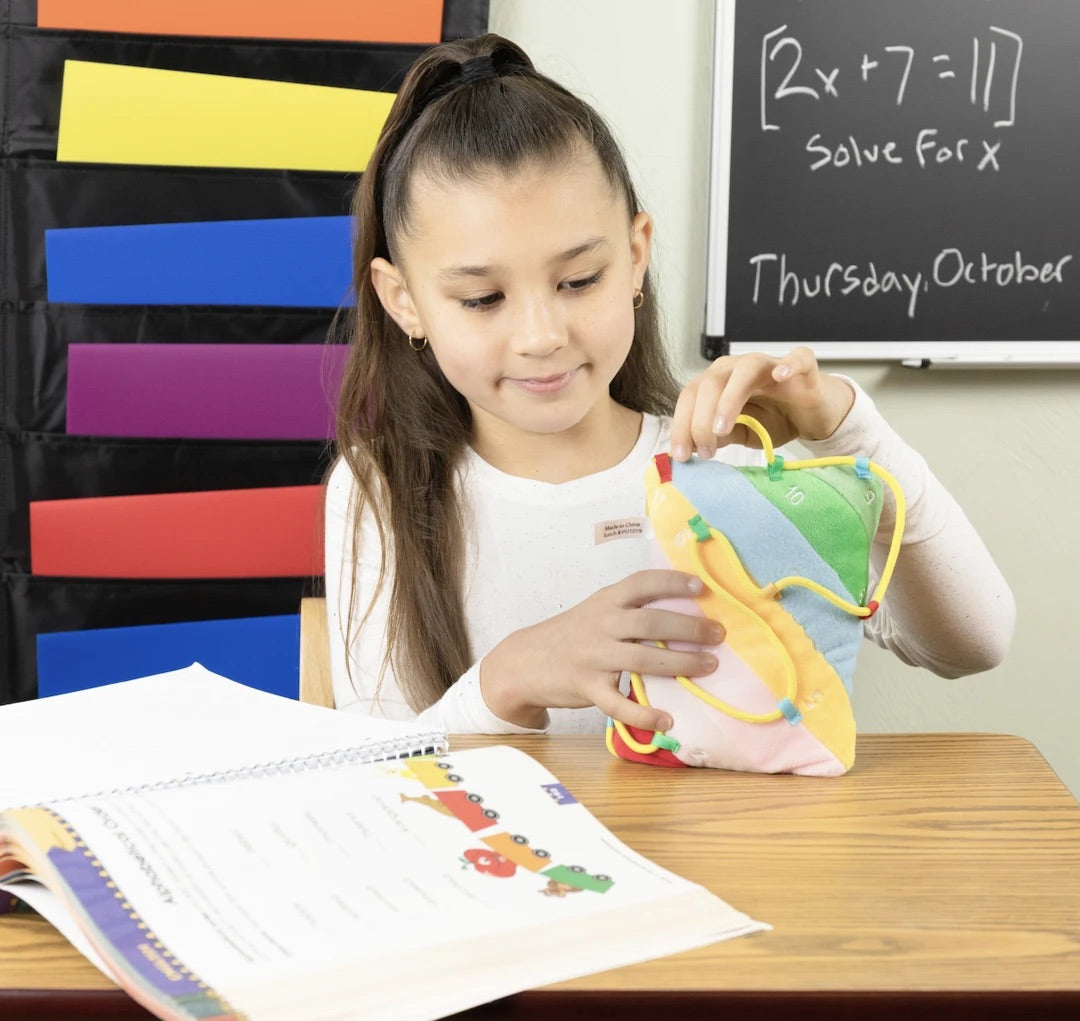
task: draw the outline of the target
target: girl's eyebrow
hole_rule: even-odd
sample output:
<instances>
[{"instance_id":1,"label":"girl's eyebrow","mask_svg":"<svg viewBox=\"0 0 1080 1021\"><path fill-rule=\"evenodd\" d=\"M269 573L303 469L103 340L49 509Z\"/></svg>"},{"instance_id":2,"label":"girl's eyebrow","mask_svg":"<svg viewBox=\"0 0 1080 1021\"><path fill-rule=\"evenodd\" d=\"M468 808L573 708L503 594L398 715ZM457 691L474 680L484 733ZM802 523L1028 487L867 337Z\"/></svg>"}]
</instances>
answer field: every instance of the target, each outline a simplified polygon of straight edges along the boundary
<instances>
[{"instance_id":1,"label":"girl's eyebrow","mask_svg":"<svg viewBox=\"0 0 1080 1021\"><path fill-rule=\"evenodd\" d=\"M607 244L607 238L603 236L596 236L588 239L555 257L551 262L568 262L581 255L593 252L601 248Z\"/></svg>"},{"instance_id":2,"label":"girl's eyebrow","mask_svg":"<svg viewBox=\"0 0 1080 1021\"><path fill-rule=\"evenodd\" d=\"M498 270L498 266L486 265L461 265L446 268L440 271L438 275L441 279L451 280L474 277L486 277L492 275ZM581 255L595 251L603 247L607 244L608 239L603 236L594 236L555 256L550 261L554 263L562 263L571 261Z\"/></svg>"}]
</instances>

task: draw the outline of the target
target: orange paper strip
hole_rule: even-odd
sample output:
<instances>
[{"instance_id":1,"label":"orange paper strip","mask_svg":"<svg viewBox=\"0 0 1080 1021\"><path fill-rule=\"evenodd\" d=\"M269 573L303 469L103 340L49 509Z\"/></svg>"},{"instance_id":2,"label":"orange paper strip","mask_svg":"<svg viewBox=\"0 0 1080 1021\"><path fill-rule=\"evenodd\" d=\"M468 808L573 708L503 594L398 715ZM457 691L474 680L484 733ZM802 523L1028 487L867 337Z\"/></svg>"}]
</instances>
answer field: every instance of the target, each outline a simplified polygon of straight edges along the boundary
<instances>
[{"instance_id":1,"label":"orange paper strip","mask_svg":"<svg viewBox=\"0 0 1080 1021\"><path fill-rule=\"evenodd\" d=\"M441 40L443 0L308 0L302 3L270 3L262 0L81 0L38 0L38 26L42 28L149 34L324 40L357 42L430 44Z\"/></svg>"},{"instance_id":2,"label":"orange paper strip","mask_svg":"<svg viewBox=\"0 0 1080 1021\"><path fill-rule=\"evenodd\" d=\"M322 519L322 486L297 486L38 501L29 503L32 573L40 575L112 578L204 578L313 576L323 574Z\"/></svg>"}]
</instances>

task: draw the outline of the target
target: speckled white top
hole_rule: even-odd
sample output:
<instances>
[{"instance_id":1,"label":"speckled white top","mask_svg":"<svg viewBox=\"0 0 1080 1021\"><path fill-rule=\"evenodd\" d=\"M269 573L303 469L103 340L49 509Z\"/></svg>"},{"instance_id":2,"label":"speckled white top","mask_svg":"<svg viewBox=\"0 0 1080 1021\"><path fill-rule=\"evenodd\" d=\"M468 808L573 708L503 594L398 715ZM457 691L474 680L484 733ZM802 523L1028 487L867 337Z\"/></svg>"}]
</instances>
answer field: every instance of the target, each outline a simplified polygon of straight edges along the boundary
<instances>
[{"instance_id":1,"label":"speckled white top","mask_svg":"<svg viewBox=\"0 0 1080 1021\"><path fill-rule=\"evenodd\" d=\"M469 515L464 609L476 662L439 700L419 715L424 722L452 733L526 733L490 713L482 697L478 678L483 655L509 633L559 613L603 587L649 566L649 539L631 527L624 536L597 543L597 525L616 523L607 533L621 535L617 523L642 519L644 497L643 474L654 454L669 450L669 421L646 414L636 446L621 463L603 472L558 485L506 475L470 451L458 476ZM852 382L857 397L845 421L829 440L803 443L810 456L862 454L891 471L904 490L908 509L903 548L883 607L865 625L867 636L905 661L949 678L990 668L1003 658L1011 640L1016 610L1010 589L962 510L930 471L923 458L894 432L865 393ZM353 483L348 467L340 460L329 479L326 506L326 581L332 676L336 705L343 710L402 719L413 717L391 670L382 675L390 577L363 624L355 627L350 672L346 664L344 615L348 612L351 576L356 572L361 615L379 574L378 532L369 511L363 521L359 564L350 554L349 509ZM600 732L606 721L599 709L551 709L549 732ZM764 463L760 451L732 445L718 450L717 458L736 465ZM874 548L875 568L883 563L894 519L888 499Z\"/></svg>"}]
</instances>

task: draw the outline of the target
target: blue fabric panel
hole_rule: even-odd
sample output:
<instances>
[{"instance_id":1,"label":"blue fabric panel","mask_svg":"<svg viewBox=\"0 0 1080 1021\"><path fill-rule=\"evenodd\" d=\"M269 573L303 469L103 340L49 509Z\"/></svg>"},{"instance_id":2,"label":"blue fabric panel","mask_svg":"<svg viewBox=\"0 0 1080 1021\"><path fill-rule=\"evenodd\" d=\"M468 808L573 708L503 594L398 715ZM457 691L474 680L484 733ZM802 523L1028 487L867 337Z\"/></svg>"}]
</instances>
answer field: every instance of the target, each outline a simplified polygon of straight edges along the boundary
<instances>
[{"instance_id":1,"label":"blue fabric panel","mask_svg":"<svg viewBox=\"0 0 1080 1021\"><path fill-rule=\"evenodd\" d=\"M252 687L291 698L299 698L299 614L269 616L120 627L41 634L37 635L38 695L44 697L177 669L199 662L212 671Z\"/></svg>"},{"instance_id":2,"label":"blue fabric panel","mask_svg":"<svg viewBox=\"0 0 1080 1021\"><path fill-rule=\"evenodd\" d=\"M327 216L46 229L45 234L47 293L49 302L133 305L235 305L331 307L354 303L351 287L351 216Z\"/></svg>"},{"instance_id":3,"label":"blue fabric panel","mask_svg":"<svg viewBox=\"0 0 1080 1021\"><path fill-rule=\"evenodd\" d=\"M726 535L749 573L760 586L793 574L809 578L836 593L847 595L842 581L791 521L756 489L738 469L720 462L692 459L687 462L672 462L673 482L711 526ZM781 605L801 626L822 655L831 663L850 695L857 655L863 636L863 623L807 589L794 587L784 590Z\"/></svg>"}]
</instances>

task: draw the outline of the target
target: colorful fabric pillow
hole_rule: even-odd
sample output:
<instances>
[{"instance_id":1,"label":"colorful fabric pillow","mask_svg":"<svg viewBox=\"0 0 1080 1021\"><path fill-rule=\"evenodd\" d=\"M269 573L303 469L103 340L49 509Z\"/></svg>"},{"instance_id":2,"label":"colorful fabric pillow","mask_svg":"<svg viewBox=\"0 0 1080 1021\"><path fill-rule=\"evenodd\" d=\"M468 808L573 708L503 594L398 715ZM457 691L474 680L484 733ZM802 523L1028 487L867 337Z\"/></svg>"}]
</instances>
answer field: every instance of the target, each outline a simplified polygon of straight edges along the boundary
<instances>
[{"instance_id":1,"label":"colorful fabric pillow","mask_svg":"<svg viewBox=\"0 0 1080 1021\"><path fill-rule=\"evenodd\" d=\"M705 584L701 596L660 601L655 605L716 620L726 628L725 641L712 649L720 662L716 671L704 679L631 675L631 698L666 710L675 722L667 733L646 732L609 720L606 743L615 756L653 764L836 776L848 771L855 757L855 725L850 698L857 651L863 637L863 621L876 611L891 578L904 528L904 498L894 478L864 457L831 457L787 462L774 452L768 433L754 418L738 416L761 440L768 465L740 468L694 457L681 463L659 454L646 473L646 508L654 536L654 565L697 574ZM883 507L883 483L892 490L897 506L891 548L873 595L869 600L870 550Z\"/></svg>"}]
</instances>

